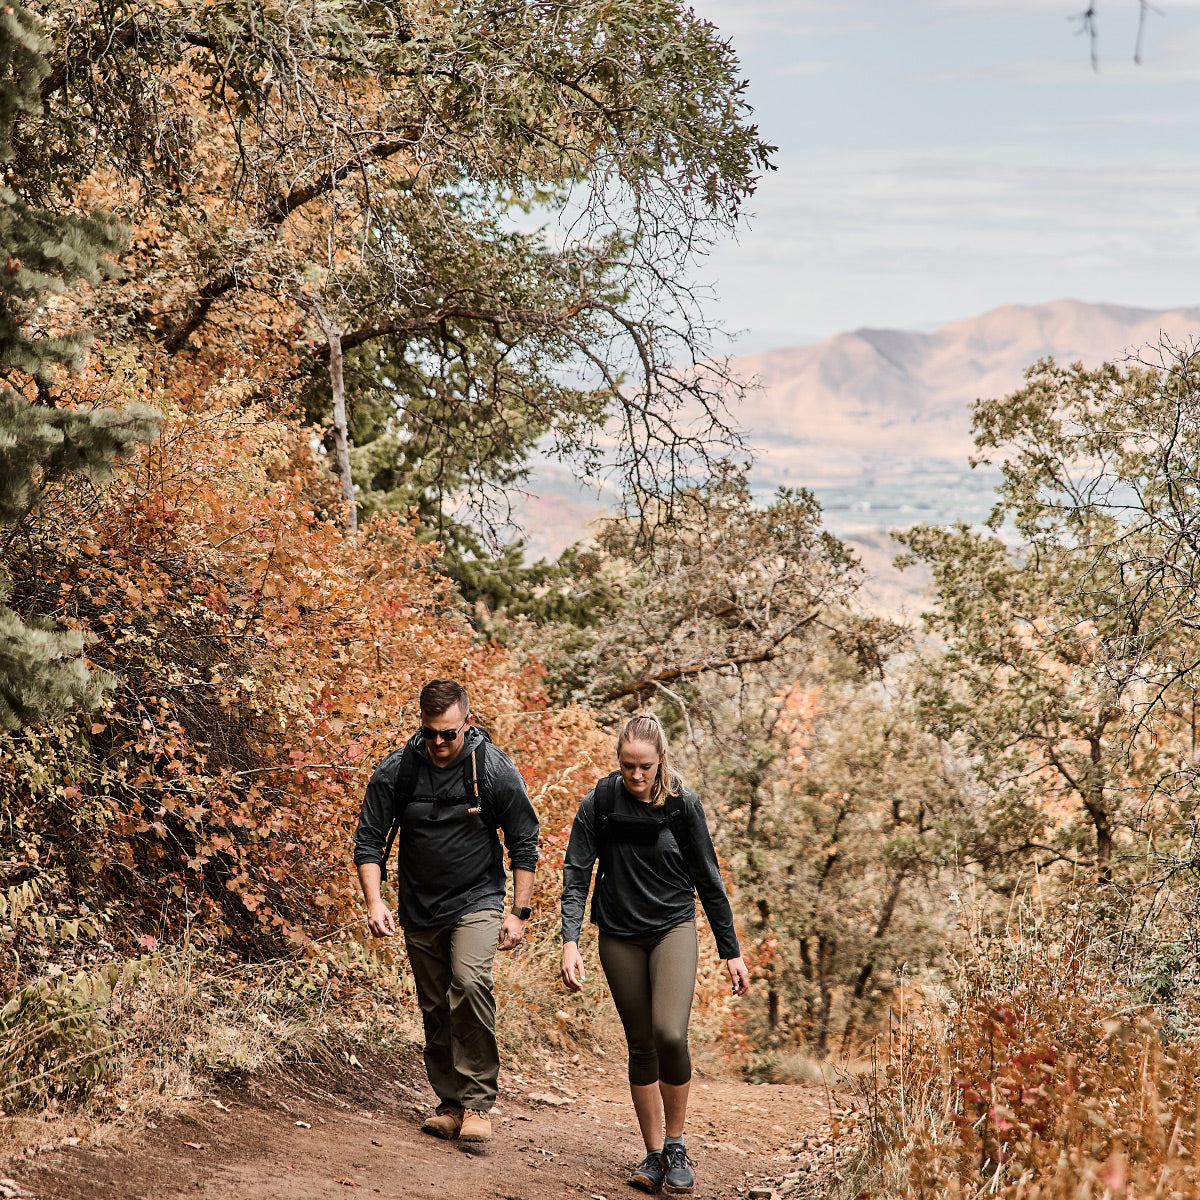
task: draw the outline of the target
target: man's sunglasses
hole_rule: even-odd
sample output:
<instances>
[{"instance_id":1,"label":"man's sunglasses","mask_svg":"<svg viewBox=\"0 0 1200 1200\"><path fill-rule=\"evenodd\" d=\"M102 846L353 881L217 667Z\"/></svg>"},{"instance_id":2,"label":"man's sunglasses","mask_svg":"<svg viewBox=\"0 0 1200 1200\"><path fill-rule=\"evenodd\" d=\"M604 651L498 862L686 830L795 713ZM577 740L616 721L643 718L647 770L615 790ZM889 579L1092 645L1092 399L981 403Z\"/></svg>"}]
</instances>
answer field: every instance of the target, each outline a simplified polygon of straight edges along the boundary
<instances>
[{"instance_id":1,"label":"man's sunglasses","mask_svg":"<svg viewBox=\"0 0 1200 1200\"><path fill-rule=\"evenodd\" d=\"M422 726L421 732L426 742L437 744L444 742L451 743L458 737L468 722L464 722L457 730L437 730Z\"/></svg>"}]
</instances>

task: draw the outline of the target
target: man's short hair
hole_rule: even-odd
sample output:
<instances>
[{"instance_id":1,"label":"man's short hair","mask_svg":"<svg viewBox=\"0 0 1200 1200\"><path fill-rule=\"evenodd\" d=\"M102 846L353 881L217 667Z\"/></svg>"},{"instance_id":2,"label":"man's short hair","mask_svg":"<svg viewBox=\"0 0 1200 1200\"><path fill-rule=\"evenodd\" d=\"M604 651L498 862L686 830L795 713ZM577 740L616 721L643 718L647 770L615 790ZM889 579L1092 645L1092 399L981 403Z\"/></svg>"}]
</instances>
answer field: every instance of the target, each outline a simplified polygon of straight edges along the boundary
<instances>
[{"instance_id":1,"label":"man's short hair","mask_svg":"<svg viewBox=\"0 0 1200 1200\"><path fill-rule=\"evenodd\" d=\"M433 717L439 716L457 705L461 705L464 716L469 715L469 701L466 689L458 682L447 679L436 679L425 685L420 694L419 703L421 714Z\"/></svg>"}]
</instances>

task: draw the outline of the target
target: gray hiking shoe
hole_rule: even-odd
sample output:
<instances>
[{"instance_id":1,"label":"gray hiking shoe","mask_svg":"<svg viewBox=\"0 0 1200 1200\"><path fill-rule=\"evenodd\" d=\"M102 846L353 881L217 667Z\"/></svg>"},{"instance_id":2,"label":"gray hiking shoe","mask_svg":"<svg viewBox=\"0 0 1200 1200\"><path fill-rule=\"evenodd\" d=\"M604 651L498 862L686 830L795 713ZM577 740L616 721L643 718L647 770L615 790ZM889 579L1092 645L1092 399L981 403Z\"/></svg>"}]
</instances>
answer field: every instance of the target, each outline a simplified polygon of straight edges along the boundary
<instances>
[{"instance_id":1,"label":"gray hiking shoe","mask_svg":"<svg viewBox=\"0 0 1200 1200\"><path fill-rule=\"evenodd\" d=\"M662 1188L664 1173L664 1168L661 1150L655 1150L648 1153L639 1165L635 1168L626 1181L629 1185L647 1192L656 1193Z\"/></svg>"},{"instance_id":2,"label":"gray hiking shoe","mask_svg":"<svg viewBox=\"0 0 1200 1200\"><path fill-rule=\"evenodd\" d=\"M663 1187L666 1192L674 1194L691 1194L694 1187L694 1176L685 1146L681 1144L671 1144L664 1147L662 1158L664 1172L663 1179Z\"/></svg>"}]
</instances>

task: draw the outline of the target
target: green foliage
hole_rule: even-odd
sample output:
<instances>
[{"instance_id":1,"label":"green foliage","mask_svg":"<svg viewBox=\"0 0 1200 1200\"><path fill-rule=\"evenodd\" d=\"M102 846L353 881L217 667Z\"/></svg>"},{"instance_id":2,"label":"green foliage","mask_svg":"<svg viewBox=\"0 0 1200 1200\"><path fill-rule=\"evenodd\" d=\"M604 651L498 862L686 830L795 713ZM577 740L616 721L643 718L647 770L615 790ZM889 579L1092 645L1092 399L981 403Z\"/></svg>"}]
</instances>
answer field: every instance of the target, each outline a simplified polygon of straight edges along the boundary
<instances>
[{"instance_id":1,"label":"green foliage","mask_svg":"<svg viewBox=\"0 0 1200 1200\"><path fill-rule=\"evenodd\" d=\"M108 257L120 247L124 232L119 224L105 217L86 218L31 206L0 185L0 241L9 255L0 275L0 366L33 377L46 390L56 364L77 362L83 343L79 336L55 334L44 308L49 297L81 279L94 283L113 269ZM10 525L27 515L44 488L70 472L82 473L98 484L108 477L113 459L136 441L150 441L156 425L151 412L140 405L120 413L56 409L31 403L14 390L0 390L0 525ZM0 730L42 721L78 704L95 704L103 679L89 674L80 660L81 638L45 621L25 622L13 609L0 605ZM0 15L0 160L9 170L13 159L12 129L18 119L40 113L40 84L49 70L35 17L22 5L7 5ZM7 574L0 567L0 600L7 599L10 588ZM4 535L3 549L10 548L15 530Z\"/></svg>"},{"instance_id":2,"label":"green foliage","mask_svg":"<svg viewBox=\"0 0 1200 1200\"><path fill-rule=\"evenodd\" d=\"M436 536L463 541L467 517L486 532L507 519L505 496L539 443L587 468L606 458L634 492L670 494L706 475L737 439L724 406L741 388L716 362L694 284L697 259L736 219L772 154L752 124L736 57L714 28L677 0L549 0L505 9L483 4L346 5L334 0L304 6L193 0L167 6L77 0L38 5L57 40L40 120L24 124L20 189L65 188L101 169L131 185L124 209L138 226L125 283L99 291L96 315L116 335L138 338L181 358L220 359L233 343L278 358L278 370L306 385L309 415L323 421L335 390L331 338L345 353L349 422L358 452L336 469L356 482L362 515L415 506ZM54 148L58 178L46 183L45 156Z\"/></svg>"},{"instance_id":3,"label":"green foliage","mask_svg":"<svg viewBox=\"0 0 1200 1200\"><path fill-rule=\"evenodd\" d=\"M858 582L858 565L844 545L821 528L819 504L805 491L781 490L768 507L752 505L744 472L727 467L710 486L687 493L673 505L669 519L649 507L641 520L614 519L599 524L596 550L572 558L575 596L580 603L600 604L613 616L569 642L569 653L559 648L556 629L529 640L562 695L601 705L633 706L658 700L675 707L675 719L683 725L694 696L699 710L705 708L704 689L748 686L762 669L774 676L790 672L816 632L836 628L832 614L853 594ZM849 646L860 633L867 656L871 622L848 620L832 635ZM645 542L646 525L662 522L650 543ZM874 630L884 639L890 635L882 622Z\"/></svg>"},{"instance_id":4,"label":"green foliage","mask_svg":"<svg viewBox=\"0 0 1200 1200\"><path fill-rule=\"evenodd\" d=\"M1189 489L1194 487L1196 376L1194 356L1186 355L1158 370L1035 366L1016 395L976 406L976 441L983 456L1002 456L1004 477L989 530L913 528L899 537L932 572L939 605L927 620L945 640L945 653L931 666L925 700L930 722L976 757L980 777L994 793L991 826L996 857L1085 865L1110 882L1118 864L1125 880L1143 874L1145 839L1171 834L1191 817L1180 770L1192 751L1196 684L1191 588L1193 561Z\"/></svg>"},{"instance_id":5,"label":"green foliage","mask_svg":"<svg viewBox=\"0 0 1200 1200\"><path fill-rule=\"evenodd\" d=\"M10 608L0 605L0 729L9 730L40 722L52 714L56 715L77 704L92 708L97 703L104 684L104 678L90 673L80 657L83 643L79 634L58 628L51 622L34 618L24 621Z\"/></svg>"},{"instance_id":6,"label":"green foliage","mask_svg":"<svg viewBox=\"0 0 1200 1200\"><path fill-rule=\"evenodd\" d=\"M774 730L776 760L766 769L739 836L727 825L723 844L727 847L745 899L753 899L757 959L768 1003L754 1013L749 1030L763 1049L806 1046L822 1057L833 1049L852 1054L860 1041L877 1034L884 1001L891 1002L904 964L913 972L941 966L956 917L950 897L961 883L957 860L959 845L970 843L974 818L969 777L946 746L920 728L911 694L912 680L895 671L888 689L843 684L789 694L780 704Z\"/></svg>"},{"instance_id":7,"label":"green foliage","mask_svg":"<svg viewBox=\"0 0 1200 1200\"><path fill-rule=\"evenodd\" d=\"M53 408L28 402L11 390L0 393L0 504L0 524L11 525L25 516L48 487L71 474L85 476L95 487L110 481L114 459L128 454L136 443L150 441L157 429L158 415L146 405L133 404L119 410L88 408Z\"/></svg>"},{"instance_id":8,"label":"green foliage","mask_svg":"<svg viewBox=\"0 0 1200 1200\"><path fill-rule=\"evenodd\" d=\"M718 846L731 868L750 961L761 984L745 1000L750 1040L766 1055L811 1044L822 1055L840 1035L850 1044L871 1021L898 960L935 958L943 923L922 907L950 858L949 843L966 820L964 785L940 744L916 725L908 697L880 691L881 666L905 641L901 628L851 607L860 574L852 554L822 527L820 507L808 492L783 490L762 508L753 505L743 474L728 470L716 484L687 494L648 545L637 522L613 519L600 525L596 546L571 555L568 598L582 612L603 613L599 623L541 619L505 631L544 664L559 695L583 697L612 715L651 704L665 722L678 766L707 803Z\"/></svg>"},{"instance_id":9,"label":"green foliage","mask_svg":"<svg viewBox=\"0 0 1200 1200\"><path fill-rule=\"evenodd\" d=\"M489 558L467 556L452 550L446 566L468 608L468 616L479 631L506 644L517 644L530 624L553 627L560 657L570 659L589 638L589 631L616 616L621 606L615 589L600 578L594 586L580 587L581 581L594 575L599 558L594 550L578 544L567 549L553 562L526 563L524 542L519 541L509 544Z\"/></svg>"}]
</instances>

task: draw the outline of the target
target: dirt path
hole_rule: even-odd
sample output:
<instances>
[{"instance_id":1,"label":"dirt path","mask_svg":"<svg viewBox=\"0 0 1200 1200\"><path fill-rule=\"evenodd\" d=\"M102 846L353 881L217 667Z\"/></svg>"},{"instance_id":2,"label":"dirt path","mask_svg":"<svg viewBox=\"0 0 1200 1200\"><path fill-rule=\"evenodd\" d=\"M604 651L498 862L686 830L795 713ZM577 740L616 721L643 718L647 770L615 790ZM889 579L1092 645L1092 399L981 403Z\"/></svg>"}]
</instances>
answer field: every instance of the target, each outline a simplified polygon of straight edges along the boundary
<instances>
[{"instance_id":1,"label":"dirt path","mask_svg":"<svg viewBox=\"0 0 1200 1200\"><path fill-rule=\"evenodd\" d=\"M431 1138L417 1129L432 1100L419 1065L364 1057L362 1066L287 1077L256 1077L223 1086L215 1098L181 1115L138 1123L109 1145L64 1147L7 1165L0 1180L0 1197L25 1195L44 1200L156 1200L185 1196L214 1200L303 1200L360 1194L390 1198L539 1200L576 1195L597 1200L637 1197L624 1182L625 1171L642 1156L641 1146L621 1072L598 1059L579 1064L547 1062L503 1076L492 1142L480 1150ZM696 1197L746 1200L753 1189L785 1186L789 1195L818 1193L828 1108L823 1090L796 1086L748 1085L698 1075L693 1085L688 1140L697 1171Z\"/></svg>"}]
</instances>

